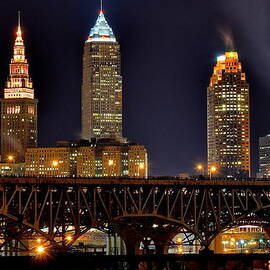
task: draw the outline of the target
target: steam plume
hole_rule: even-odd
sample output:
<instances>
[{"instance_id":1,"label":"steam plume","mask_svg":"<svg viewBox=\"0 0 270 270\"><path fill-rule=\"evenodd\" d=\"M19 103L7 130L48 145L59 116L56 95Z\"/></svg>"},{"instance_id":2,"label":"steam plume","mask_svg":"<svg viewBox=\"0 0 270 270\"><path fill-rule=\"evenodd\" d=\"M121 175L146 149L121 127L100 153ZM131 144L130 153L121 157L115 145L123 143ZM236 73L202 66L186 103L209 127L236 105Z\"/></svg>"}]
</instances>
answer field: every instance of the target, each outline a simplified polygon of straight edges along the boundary
<instances>
[{"instance_id":1,"label":"steam plume","mask_svg":"<svg viewBox=\"0 0 270 270\"><path fill-rule=\"evenodd\" d=\"M218 30L221 38L223 41L226 51L235 51L235 45L233 35L231 30L227 28L219 28Z\"/></svg>"}]
</instances>

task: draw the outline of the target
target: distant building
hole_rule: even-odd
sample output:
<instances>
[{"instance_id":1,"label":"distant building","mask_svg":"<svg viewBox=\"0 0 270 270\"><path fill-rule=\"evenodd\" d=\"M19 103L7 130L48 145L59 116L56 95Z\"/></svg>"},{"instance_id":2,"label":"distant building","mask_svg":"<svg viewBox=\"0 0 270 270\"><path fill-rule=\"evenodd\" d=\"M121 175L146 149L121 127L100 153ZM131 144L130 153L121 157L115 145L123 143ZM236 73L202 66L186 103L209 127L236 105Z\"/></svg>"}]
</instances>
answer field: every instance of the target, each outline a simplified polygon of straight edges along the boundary
<instances>
[{"instance_id":1,"label":"distant building","mask_svg":"<svg viewBox=\"0 0 270 270\"><path fill-rule=\"evenodd\" d=\"M121 66L120 47L111 28L108 24L102 10L101 10L95 25L91 30L88 38L84 45L83 64L82 95L82 111L81 115L82 135L83 139L91 140L91 138L107 138L111 137L120 139L122 136L122 85Z\"/></svg>"},{"instance_id":2,"label":"distant building","mask_svg":"<svg viewBox=\"0 0 270 270\"><path fill-rule=\"evenodd\" d=\"M237 52L227 52L218 58L207 92L207 113L208 145L208 169L213 168L217 168L215 175L225 177L249 177L251 169L250 162L250 131L249 108L249 86L246 80L246 76L242 69L242 66L239 60Z\"/></svg>"},{"instance_id":3,"label":"distant building","mask_svg":"<svg viewBox=\"0 0 270 270\"><path fill-rule=\"evenodd\" d=\"M181 173L177 176L181 179L190 179L190 177L191 177L189 173Z\"/></svg>"},{"instance_id":4,"label":"distant building","mask_svg":"<svg viewBox=\"0 0 270 270\"><path fill-rule=\"evenodd\" d=\"M210 246L211 250L218 254L247 253L269 253L269 243L270 239L268 233L264 230L263 226L251 225L240 225L242 226L234 227L217 235L212 242Z\"/></svg>"},{"instance_id":5,"label":"distant building","mask_svg":"<svg viewBox=\"0 0 270 270\"><path fill-rule=\"evenodd\" d=\"M17 35L14 47L14 54L10 64L10 74L4 90L4 99L1 99L1 162L7 162L11 155L16 163L24 162L26 148L37 146L37 106L38 100L34 98L34 91L31 79L29 75L29 65L27 60L25 57L25 50L20 23L19 22L17 33Z\"/></svg>"},{"instance_id":6,"label":"distant building","mask_svg":"<svg viewBox=\"0 0 270 270\"><path fill-rule=\"evenodd\" d=\"M25 172L25 164L23 163L0 163L0 176L24 176Z\"/></svg>"},{"instance_id":7,"label":"distant building","mask_svg":"<svg viewBox=\"0 0 270 270\"><path fill-rule=\"evenodd\" d=\"M49 147L33 148L27 149L26 156L25 172L26 176L46 176L69 177L101 177L118 176L141 177L146 177L148 174L148 169L147 152L144 146L132 143L124 143L110 139L101 139L101 140L89 142L88 141L72 142L59 142L56 147Z\"/></svg>"},{"instance_id":8,"label":"distant building","mask_svg":"<svg viewBox=\"0 0 270 270\"><path fill-rule=\"evenodd\" d=\"M270 135L267 135L267 136L259 138L259 176L262 177L266 177L266 178L270 177Z\"/></svg>"}]
</instances>

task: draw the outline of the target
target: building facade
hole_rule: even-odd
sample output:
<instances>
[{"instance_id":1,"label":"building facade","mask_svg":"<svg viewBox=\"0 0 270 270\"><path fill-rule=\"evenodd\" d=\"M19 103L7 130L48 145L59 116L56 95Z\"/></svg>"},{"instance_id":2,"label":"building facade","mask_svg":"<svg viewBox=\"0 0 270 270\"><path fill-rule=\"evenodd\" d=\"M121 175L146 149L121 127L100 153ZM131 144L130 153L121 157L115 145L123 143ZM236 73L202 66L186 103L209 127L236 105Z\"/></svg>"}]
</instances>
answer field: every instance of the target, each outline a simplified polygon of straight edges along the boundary
<instances>
[{"instance_id":1,"label":"building facade","mask_svg":"<svg viewBox=\"0 0 270 270\"><path fill-rule=\"evenodd\" d=\"M222 233L217 235L212 242L210 246L211 250L218 254L222 254L245 253L269 253L269 249L270 247L269 243L270 241L268 233L264 230L263 226L253 225L242 225L237 227L232 228Z\"/></svg>"},{"instance_id":2,"label":"building facade","mask_svg":"<svg viewBox=\"0 0 270 270\"><path fill-rule=\"evenodd\" d=\"M259 138L259 177L264 177L269 178L270 176L270 135L267 135L267 136Z\"/></svg>"},{"instance_id":3,"label":"building facade","mask_svg":"<svg viewBox=\"0 0 270 270\"><path fill-rule=\"evenodd\" d=\"M34 91L32 82L29 73L29 65L25 55L25 48L22 36L21 26L19 24L17 32L17 36L15 41L13 58L11 60L9 71L9 77L6 84L6 88L4 90L4 97L1 101L1 161L3 162L8 161L8 157L12 156L16 163L24 162L26 148L37 146L37 106L38 100L34 98Z\"/></svg>"},{"instance_id":4,"label":"building facade","mask_svg":"<svg viewBox=\"0 0 270 270\"><path fill-rule=\"evenodd\" d=\"M91 140L91 138L107 138L111 137L118 138L122 138L122 85L120 47L111 28L108 24L102 10L101 10L96 22L95 26L91 29L90 34L84 46L83 63L82 96L82 108L81 115L82 137L84 139Z\"/></svg>"},{"instance_id":5,"label":"building facade","mask_svg":"<svg viewBox=\"0 0 270 270\"><path fill-rule=\"evenodd\" d=\"M7 176L14 176L21 177L25 175L25 164L23 163L14 163L8 162L10 163L0 163L0 176L4 177Z\"/></svg>"},{"instance_id":6,"label":"building facade","mask_svg":"<svg viewBox=\"0 0 270 270\"><path fill-rule=\"evenodd\" d=\"M208 168L214 166L217 168L218 176L227 177L250 177L250 131L249 108L249 86L246 80L246 76L242 69L237 52L227 52L218 58L207 92L207 119L208 141Z\"/></svg>"},{"instance_id":7,"label":"building facade","mask_svg":"<svg viewBox=\"0 0 270 270\"><path fill-rule=\"evenodd\" d=\"M147 153L145 147L141 145L129 143L124 143L107 139L89 142L85 141L77 142L60 142L56 147L38 148L29 148L26 153L25 172L26 176L45 176L68 177L114 177L118 176L139 177L146 177L148 174L148 166Z\"/></svg>"}]
</instances>

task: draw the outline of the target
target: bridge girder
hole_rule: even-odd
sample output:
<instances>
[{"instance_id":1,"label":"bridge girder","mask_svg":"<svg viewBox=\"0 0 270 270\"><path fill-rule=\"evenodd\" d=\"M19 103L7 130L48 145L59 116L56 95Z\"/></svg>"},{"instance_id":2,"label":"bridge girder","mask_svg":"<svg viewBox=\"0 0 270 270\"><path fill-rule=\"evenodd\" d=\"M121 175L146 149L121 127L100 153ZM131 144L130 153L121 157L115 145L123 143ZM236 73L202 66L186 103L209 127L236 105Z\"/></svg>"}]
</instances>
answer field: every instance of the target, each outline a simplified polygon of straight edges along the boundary
<instances>
[{"instance_id":1,"label":"bridge girder","mask_svg":"<svg viewBox=\"0 0 270 270\"><path fill-rule=\"evenodd\" d=\"M178 231L174 228L184 229L192 234L200 241L202 245L208 247L213 239L221 232L237 224L242 220L249 220L258 223L258 219L264 225L270 221L270 185L246 184L245 182L228 184L208 184L202 185L200 180L197 185L188 182L158 181L153 182L139 181L129 183L121 181L80 182L66 183L62 179L57 183L57 179L49 182L47 178L44 184L39 178L36 182L19 179L18 182L0 181L0 216L17 224L16 234L21 230L20 236L24 236L22 228L27 228L35 234L47 240L56 248L68 248L83 234L92 227L120 230L124 230L126 226L119 226L123 224L130 226L141 226L146 234L154 234L157 226L172 226L174 231ZM71 241L66 240L67 235L73 236ZM167 236L173 234L166 231Z\"/></svg>"}]
</instances>

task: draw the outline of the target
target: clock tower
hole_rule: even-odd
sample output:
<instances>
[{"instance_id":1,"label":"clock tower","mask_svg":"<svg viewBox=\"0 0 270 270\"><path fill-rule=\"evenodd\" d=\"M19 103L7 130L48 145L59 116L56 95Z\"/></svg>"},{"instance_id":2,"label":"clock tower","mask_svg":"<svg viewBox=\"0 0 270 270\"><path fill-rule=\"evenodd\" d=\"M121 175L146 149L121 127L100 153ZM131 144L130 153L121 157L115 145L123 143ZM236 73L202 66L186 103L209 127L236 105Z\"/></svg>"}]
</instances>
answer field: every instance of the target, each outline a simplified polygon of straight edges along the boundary
<instances>
[{"instance_id":1,"label":"clock tower","mask_svg":"<svg viewBox=\"0 0 270 270\"><path fill-rule=\"evenodd\" d=\"M11 160L17 163L24 162L26 148L31 147L37 147L37 105L38 101L34 96L33 84L29 75L29 65L25 55L25 48L22 36L22 32L20 22L20 15L14 48L14 53L9 68L9 75L4 92L4 97L1 101L1 161L4 162Z\"/></svg>"}]
</instances>

